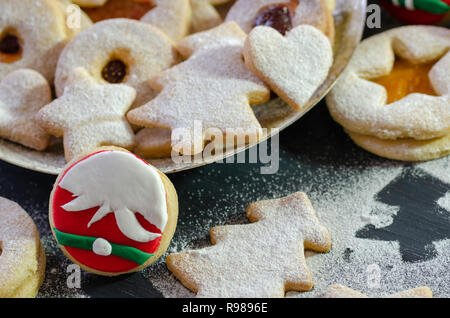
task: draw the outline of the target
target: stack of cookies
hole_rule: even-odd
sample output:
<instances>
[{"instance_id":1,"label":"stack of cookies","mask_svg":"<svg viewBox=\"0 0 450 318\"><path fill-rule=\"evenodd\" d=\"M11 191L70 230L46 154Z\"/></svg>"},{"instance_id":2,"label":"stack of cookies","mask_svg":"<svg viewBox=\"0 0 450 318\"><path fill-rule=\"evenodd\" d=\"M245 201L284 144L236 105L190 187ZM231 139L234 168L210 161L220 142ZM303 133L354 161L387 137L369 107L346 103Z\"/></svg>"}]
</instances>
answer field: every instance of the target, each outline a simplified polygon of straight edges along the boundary
<instances>
[{"instance_id":1,"label":"stack of cookies","mask_svg":"<svg viewBox=\"0 0 450 318\"><path fill-rule=\"evenodd\" d=\"M63 143L66 161L101 146L119 146L149 158L170 157L172 151L185 155L194 155L203 151L205 146L213 140L223 145L222 138L232 136L244 143L262 137L262 128L250 106L268 102L272 90L296 111L301 111L327 76L333 60L334 23L332 13L334 1L316 0L280 2L276 0L170 0L143 1L139 0L26 0L22 1L0 0L0 102L0 137L39 151L46 151L50 143L56 140ZM201 122L202 130L195 129L196 122Z\"/></svg>"}]
</instances>

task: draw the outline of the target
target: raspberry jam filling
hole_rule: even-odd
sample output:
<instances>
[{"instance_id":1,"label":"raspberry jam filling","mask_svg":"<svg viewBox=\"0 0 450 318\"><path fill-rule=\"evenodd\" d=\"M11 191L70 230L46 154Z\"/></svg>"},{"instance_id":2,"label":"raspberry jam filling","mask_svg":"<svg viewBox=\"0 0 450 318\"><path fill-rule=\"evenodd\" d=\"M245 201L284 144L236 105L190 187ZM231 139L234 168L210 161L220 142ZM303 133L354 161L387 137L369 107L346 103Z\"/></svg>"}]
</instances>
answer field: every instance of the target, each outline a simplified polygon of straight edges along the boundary
<instances>
[{"instance_id":1,"label":"raspberry jam filling","mask_svg":"<svg viewBox=\"0 0 450 318\"><path fill-rule=\"evenodd\" d=\"M7 34L1 38L0 43L0 62L5 63L11 63L16 61L20 59L22 54L22 50L19 39L16 35Z\"/></svg>"},{"instance_id":2,"label":"raspberry jam filling","mask_svg":"<svg viewBox=\"0 0 450 318\"><path fill-rule=\"evenodd\" d=\"M292 1L285 3L274 4L263 7L258 13L255 19L254 26L267 26L271 27L275 29L283 35L293 28L292 18L295 14L296 9L299 4L299 0L292 0Z\"/></svg>"},{"instance_id":3,"label":"raspberry jam filling","mask_svg":"<svg viewBox=\"0 0 450 318\"><path fill-rule=\"evenodd\" d=\"M154 8L154 5L151 0L109 0L104 6L96 8L84 8L83 10L86 12L93 22L96 22L108 19L117 18L126 18L139 20L141 18L150 10Z\"/></svg>"},{"instance_id":4,"label":"raspberry jam filling","mask_svg":"<svg viewBox=\"0 0 450 318\"><path fill-rule=\"evenodd\" d=\"M389 104L397 101L412 93L420 93L433 96L437 95L432 86L428 75L435 62L423 64L413 64L403 59L397 58L390 74L373 80L372 81L385 87L387 91L388 97L387 103Z\"/></svg>"}]
</instances>

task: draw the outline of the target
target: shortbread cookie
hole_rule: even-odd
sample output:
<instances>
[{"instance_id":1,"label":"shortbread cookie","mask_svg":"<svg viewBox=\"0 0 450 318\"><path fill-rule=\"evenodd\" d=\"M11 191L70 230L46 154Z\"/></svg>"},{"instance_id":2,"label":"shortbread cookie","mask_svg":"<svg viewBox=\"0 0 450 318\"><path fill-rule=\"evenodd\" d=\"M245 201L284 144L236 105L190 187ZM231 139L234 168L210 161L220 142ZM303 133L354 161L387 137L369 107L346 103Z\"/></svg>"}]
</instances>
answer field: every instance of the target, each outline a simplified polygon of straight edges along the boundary
<instances>
[{"instance_id":1,"label":"shortbread cookie","mask_svg":"<svg viewBox=\"0 0 450 318\"><path fill-rule=\"evenodd\" d=\"M450 46L450 30L445 28L429 26L408 26L390 30L369 38L362 42L355 52L352 60L332 91L327 97L327 104L333 118L348 130L354 133L372 136L383 139L412 138L418 140L426 140L445 136L450 133L450 71L450 54L448 50ZM380 84L390 81L393 88ZM399 61L403 65L399 71L397 65ZM429 63L431 71L427 71L427 65L422 66ZM409 72L404 65L409 62ZM428 85L419 84L430 81ZM398 94L399 88L404 93ZM389 103L388 98L394 102ZM395 94L395 98L390 97Z\"/></svg>"},{"instance_id":2,"label":"shortbread cookie","mask_svg":"<svg viewBox=\"0 0 450 318\"><path fill-rule=\"evenodd\" d=\"M376 137L358 134L347 131L348 134L355 143L360 147L379 156L391 159L403 161L426 161L440 158L450 154L450 135L438 138L427 140L401 139L393 140L380 139Z\"/></svg>"},{"instance_id":3,"label":"shortbread cookie","mask_svg":"<svg viewBox=\"0 0 450 318\"><path fill-rule=\"evenodd\" d=\"M190 28L191 18L191 8L189 0L152 0L156 7L150 11L140 19L143 22L151 24L159 28L175 42L179 41L188 34Z\"/></svg>"},{"instance_id":4,"label":"shortbread cookie","mask_svg":"<svg viewBox=\"0 0 450 318\"><path fill-rule=\"evenodd\" d=\"M13 202L0 197L0 238L1 246L0 269L0 298L18 297L27 298L36 296L45 276L45 266L46 260L44 251L40 241L39 234L33 221L25 211L20 206Z\"/></svg>"},{"instance_id":5,"label":"shortbread cookie","mask_svg":"<svg viewBox=\"0 0 450 318\"><path fill-rule=\"evenodd\" d=\"M333 285L328 288L328 291L320 297L325 298L367 298L369 297L345 286L339 285ZM388 298L432 298L432 291L427 287L420 287L404 291L388 296Z\"/></svg>"},{"instance_id":6,"label":"shortbread cookie","mask_svg":"<svg viewBox=\"0 0 450 318\"><path fill-rule=\"evenodd\" d=\"M197 297L218 297L225 298L248 297L284 297L286 291L293 290L304 291L312 289L313 283L311 275L305 261L304 250L306 249L318 252L328 252L331 245L330 236L326 229L320 224L315 212L306 194L300 192L280 199L262 201L251 204L247 209L247 216L253 224L224 226L212 228L210 234L213 246L197 250L186 251L176 254L172 254L167 257L167 264L170 271L188 288L197 293Z\"/></svg>"},{"instance_id":7,"label":"shortbread cookie","mask_svg":"<svg viewBox=\"0 0 450 318\"><path fill-rule=\"evenodd\" d=\"M219 13L214 6L226 3L231 0L190 0L192 11L191 28L191 32L194 33L207 30L213 28L217 26L223 22L222 18Z\"/></svg>"},{"instance_id":8,"label":"shortbread cookie","mask_svg":"<svg viewBox=\"0 0 450 318\"><path fill-rule=\"evenodd\" d=\"M172 147L171 146L171 131L166 129L156 128L145 128L136 133L136 147L134 150L135 153L145 158L167 158L171 156Z\"/></svg>"},{"instance_id":9,"label":"shortbread cookie","mask_svg":"<svg viewBox=\"0 0 450 318\"><path fill-rule=\"evenodd\" d=\"M66 160L70 161L76 156L90 151L99 146L113 145L131 149L135 143L135 136L125 117L126 113L133 103L136 95L135 91L132 87L121 84L97 84L83 68L77 68L69 81L70 85L65 88L63 95L40 110L36 117L38 124L51 134L57 137L64 137L64 147Z\"/></svg>"},{"instance_id":10,"label":"shortbread cookie","mask_svg":"<svg viewBox=\"0 0 450 318\"><path fill-rule=\"evenodd\" d=\"M178 62L178 57L171 41L158 29L142 22L126 19L114 19L97 23L90 28L82 32L73 39L62 52L56 72L55 84L57 96L63 96L64 88L70 83L68 79L74 73L77 68L82 68L91 75L94 81L99 84L110 83L115 84L119 83L126 84L136 89L137 94L134 106L139 106L152 99L157 94L148 84L151 77L168 68Z\"/></svg>"},{"instance_id":11,"label":"shortbread cookie","mask_svg":"<svg viewBox=\"0 0 450 318\"><path fill-rule=\"evenodd\" d=\"M1 0L0 6L0 80L4 78L8 73L21 68L31 68L41 73L49 82L53 81L56 65L59 55L69 38L65 24L65 16L61 9L58 1L50 0Z\"/></svg>"},{"instance_id":12,"label":"shortbread cookie","mask_svg":"<svg viewBox=\"0 0 450 318\"><path fill-rule=\"evenodd\" d=\"M115 148L99 148L92 153L80 156L71 161L57 179L51 195L49 217L51 228L59 246L68 258L85 270L99 275L112 276L138 271L155 262L168 248L176 227L178 214L178 201L175 189L170 181L164 174L131 153Z\"/></svg>"},{"instance_id":13,"label":"shortbread cookie","mask_svg":"<svg viewBox=\"0 0 450 318\"><path fill-rule=\"evenodd\" d=\"M51 102L52 99L50 86L44 77L36 71L28 69L19 69L8 74L0 83L0 137L5 138L33 149L40 151L46 150L51 136L43 130L34 120L36 114L42 107Z\"/></svg>"},{"instance_id":14,"label":"shortbread cookie","mask_svg":"<svg viewBox=\"0 0 450 318\"><path fill-rule=\"evenodd\" d=\"M233 6L227 14L226 21L234 21L242 28L244 32L249 33L255 27L260 25L273 27L284 35L288 31L299 25L306 24L314 26L325 34L333 44L334 40L334 25L333 18L330 11L327 6L326 1L322 0L288 0L284 1L276 0L238 0Z\"/></svg>"},{"instance_id":15,"label":"shortbread cookie","mask_svg":"<svg viewBox=\"0 0 450 318\"><path fill-rule=\"evenodd\" d=\"M333 62L333 51L329 41L320 31L310 25L300 25L293 29L284 37L272 27L260 26L253 29L246 40L244 48L245 63L249 69L270 86L273 91L292 107L295 111L303 111L304 107L327 77Z\"/></svg>"},{"instance_id":16,"label":"shortbread cookie","mask_svg":"<svg viewBox=\"0 0 450 318\"><path fill-rule=\"evenodd\" d=\"M258 104L267 101L270 96L270 92L263 82L247 69L242 59L242 49L246 35L233 21L210 30L192 35L180 41L179 48L181 54L188 60L155 76L149 83L154 89L160 91L159 95L153 100L141 107L130 111L127 116L133 124L149 127L156 127L180 131L179 137L172 138L172 147L183 154L195 154L201 152L207 139L207 130L213 130L236 136L245 136L256 139L261 133L261 127L249 104Z\"/></svg>"},{"instance_id":17,"label":"shortbread cookie","mask_svg":"<svg viewBox=\"0 0 450 318\"><path fill-rule=\"evenodd\" d=\"M92 25L92 22L88 15L79 7L69 0L58 0L60 7L65 16L65 21L66 31L69 38L72 38L80 32L86 29Z\"/></svg>"}]
</instances>

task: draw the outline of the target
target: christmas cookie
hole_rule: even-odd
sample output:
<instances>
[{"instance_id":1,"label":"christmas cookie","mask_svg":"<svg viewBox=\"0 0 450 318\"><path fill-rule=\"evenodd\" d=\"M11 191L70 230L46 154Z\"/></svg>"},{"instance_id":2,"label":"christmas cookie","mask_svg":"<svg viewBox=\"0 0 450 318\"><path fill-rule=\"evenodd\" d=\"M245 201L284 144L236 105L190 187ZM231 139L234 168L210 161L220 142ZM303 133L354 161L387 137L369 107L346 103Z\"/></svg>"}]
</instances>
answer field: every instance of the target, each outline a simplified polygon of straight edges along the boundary
<instances>
[{"instance_id":1,"label":"christmas cookie","mask_svg":"<svg viewBox=\"0 0 450 318\"><path fill-rule=\"evenodd\" d=\"M228 2L231 0L190 0L191 5L192 9L191 30L192 33L195 33L207 30L215 27L222 23L223 21L221 16L214 6L223 4Z\"/></svg>"},{"instance_id":2,"label":"christmas cookie","mask_svg":"<svg viewBox=\"0 0 450 318\"><path fill-rule=\"evenodd\" d=\"M345 286L339 285L333 285L328 288L326 293L322 295L322 298L368 298L368 296L353 290ZM400 292L389 296L388 298L432 298L432 291L427 287L419 287L416 288Z\"/></svg>"},{"instance_id":3,"label":"christmas cookie","mask_svg":"<svg viewBox=\"0 0 450 318\"><path fill-rule=\"evenodd\" d=\"M66 31L69 38L72 38L80 32L86 29L92 25L92 22L88 15L79 7L69 0L58 0L58 5L59 3L60 8L65 15L65 19Z\"/></svg>"},{"instance_id":4,"label":"christmas cookie","mask_svg":"<svg viewBox=\"0 0 450 318\"><path fill-rule=\"evenodd\" d=\"M8 74L0 83L0 137L5 138L33 149L40 151L46 150L51 136L43 130L35 121L36 114L42 107L51 102L52 97L50 87L46 79L39 73L33 70L27 69L19 69Z\"/></svg>"},{"instance_id":5,"label":"christmas cookie","mask_svg":"<svg viewBox=\"0 0 450 318\"><path fill-rule=\"evenodd\" d=\"M72 0L72 2L80 6L85 7L97 7L102 6L109 0Z\"/></svg>"},{"instance_id":6,"label":"christmas cookie","mask_svg":"<svg viewBox=\"0 0 450 318\"><path fill-rule=\"evenodd\" d=\"M355 53L351 62L331 93L327 97L327 103L332 117L349 131L354 133L392 140L406 138L425 140L442 137L450 133L450 76L448 71L450 67L450 29L427 26L409 26L390 30L367 39L360 44Z\"/></svg>"},{"instance_id":7,"label":"christmas cookie","mask_svg":"<svg viewBox=\"0 0 450 318\"><path fill-rule=\"evenodd\" d=\"M136 89L137 96L133 106L139 106L152 99L157 94L148 84L151 77L168 68L178 62L178 56L171 41L158 29L142 22L126 19L114 19L97 23L74 38L63 51L59 60L55 78L55 85L57 96L62 96L65 88L70 83L69 79L77 68L82 68L93 78L94 82L99 84L116 83L126 84Z\"/></svg>"},{"instance_id":8,"label":"christmas cookie","mask_svg":"<svg viewBox=\"0 0 450 318\"><path fill-rule=\"evenodd\" d=\"M178 131L177 137L172 139L172 147L184 154L195 154L202 151L209 131L224 133L229 135L253 137L257 138L261 133L261 127L249 104L258 104L267 101L270 96L270 92L263 82L247 69L242 59L242 51L246 34L233 22L223 24L216 28L189 36L181 41L178 47L186 61L153 77L149 84L160 93L156 98L143 106L129 112L127 116L131 123L147 127L156 127Z\"/></svg>"},{"instance_id":9,"label":"christmas cookie","mask_svg":"<svg viewBox=\"0 0 450 318\"><path fill-rule=\"evenodd\" d=\"M171 131L169 130L157 128L144 128L139 131L136 135L136 146L134 150L135 153L145 158L167 158L171 156L172 147L171 146Z\"/></svg>"},{"instance_id":10,"label":"christmas cookie","mask_svg":"<svg viewBox=\"0 0 450 318\"><path fill-rule=\"evenodd\" d=\"M48 0L25 0L21 1L11 0L1 0L0 6L0 80L4 78L8 73L21 68L30 68L40 72L49 82L53 81L56 64L60 53L69 38L65 23L65 16L61 9L58 1Z\"/></svg>"},{"instance_id":11,"label":"christmas cookie","mask_svg":"<svg viewBox=\"0 0 450 318\"><path fill-rule=\"evenodd\" d=\"M252 224L215 227L210 231L212 246L197 250L186 251L176 254L172 254L167 257L167 264L170 271L188 288L197 293L197 297L216 297L225 298L248 297L284 297L286 291L292 290L303 291L310 290L313 285L312 278L305 261L304 249L313 250L317 252L328 252L331 245L330 237L326 229L320 224L315 212L306 194L299 192L283 198L253 203L247 209L247 214Z\"/></svg>"},{"instance_id":12,"label":"christmas cookie","mask_svg":"<svg viewBox=\"0 0 450 318\"><path fill-rule=\"evenodd\" d=\"M320 31L310 25L299 25L293 29L284 37L273 28L265 26L258 26L252 30L246 40L244 50L245 63L249 69L270 86L272 90L296 111L301 111L315 92L326 79L333 62L333 51L329 41Z\"/></svg>"},{"instance_id":13,"label":"christmas cookie","mask_svg":"<svg viewBox=\"0 0 450 318\"><path fill-rule=\"evenodd\" d=\"M76 156L90 151L100 146L114 145L126 148L133 148L135 144L135 138L133 130L124 116L135 100L136 94L135 90L130 86L122 84L99 84L82 68L77 68L68 81L69 85L65 88L63 95L41 109L36 116L37 123L49 133L55 136L64 138L64 148L66 160L70 161Z\"/></svg>"},{"instance_id":14,"label":"christmas cookie","mask_svg":"<svg viewBox=\"0 0 450 318\"><path fill-rule=\"evenodd\" d=\"M25 211L20 206L13 202L0 197L0 240L1 244L0 271L0 298L28 298L36 296L45 276L45 269L46 261L45 252L39 238L39 234L33 221Z\"/></svg>"},{"instance_id":15,"label":"christmas cookie","mask_svg":"<svg viewBox=\"0 0 450 318\"><path fill-rule=\"evenodd\" d=\"M68 258L85 270L99 275L112 276L138 271L155 262L167 249L176 228L178 213L178 201L176 192L170 180L162 173L131 153L116 148L102 148L90 154L77 157L68 164L58 178L51 193L49 219L53 233L59 246Z\"/></svg>"},{"instance_id":16,"label":"christmas cookie","mask_svg":"<svg viewBox=\"0 0 450 318\"><path fill-rule=\"evenodd\" d=\"M269 26L275 29L284 35L290 30L299 25L306 24L314 26L321 31L333 42L334 40L334 23L333 18L325 0L287 0L283 1L277 0L238 0L233 6L227 14L226 21L234 21L248 34L255 26Z\"/></svg>"}]
</instances>

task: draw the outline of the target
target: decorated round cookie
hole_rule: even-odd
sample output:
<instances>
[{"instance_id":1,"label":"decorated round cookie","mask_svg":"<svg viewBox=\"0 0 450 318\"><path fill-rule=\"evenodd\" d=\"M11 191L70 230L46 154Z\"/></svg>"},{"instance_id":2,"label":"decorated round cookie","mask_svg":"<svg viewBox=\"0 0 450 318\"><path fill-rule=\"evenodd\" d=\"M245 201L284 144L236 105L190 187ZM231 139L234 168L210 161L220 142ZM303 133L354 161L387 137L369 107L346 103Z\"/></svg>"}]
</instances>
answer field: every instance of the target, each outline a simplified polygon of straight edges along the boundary
<instances>
[{"instance_id":1,"label":"decorated round cookie","mask_svg":"<svg viewBox=\"0 0 450 318\"><path fill-rule=\"evenodd\" d=\"M170 180L162 173L133 154L119 148L105 147L93 153L72 160L58 177L51 194L49 218L51 227L58 244L67 257L87 271L106 276L113 276L141 270L156 261L167 249L176 228L178 213L178 201L176 192Z\"/></svg>"},{"instance_id":2,"label":"decorated round cookie","mask_svg":"<svg viewBox=\"0 0 450 318\"><path fill-rule=\"evenodd\" d=\"M229 11L226 17L226 21L234 21L248 34L255 26L269 26L277 30L283 35L292 29L299 25L304 24L312 25L321 31L333 42L334 38L334 21L330 9L333 5L335 1L315 0L292 0L288 1L272 0L238 0Z\"/></svg>"}]
</instances>

